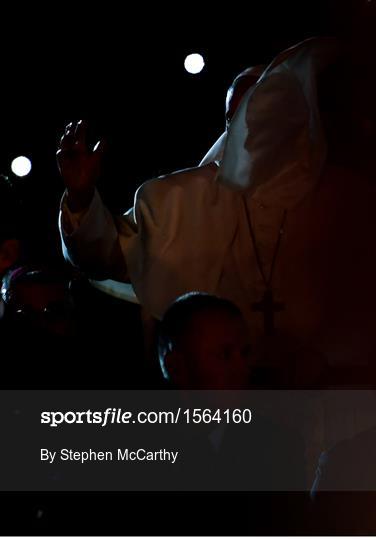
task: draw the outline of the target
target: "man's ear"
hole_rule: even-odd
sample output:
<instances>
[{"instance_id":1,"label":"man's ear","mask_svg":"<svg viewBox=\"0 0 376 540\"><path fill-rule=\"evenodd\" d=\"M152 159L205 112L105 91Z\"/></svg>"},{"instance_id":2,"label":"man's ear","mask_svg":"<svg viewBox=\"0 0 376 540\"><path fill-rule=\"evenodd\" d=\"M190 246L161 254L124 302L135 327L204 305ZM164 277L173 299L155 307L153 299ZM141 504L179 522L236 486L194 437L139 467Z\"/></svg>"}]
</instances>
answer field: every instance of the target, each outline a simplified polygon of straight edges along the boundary
<instances>
[{"instance_id":1,"label":"man's ear","mask_svg":"<svg viewBox=\"0 0 376 540\"><path fill-rule=\"evenodd\" d=\"M165 368L170 380L174 386L180 387L183 383L184 379L184 364L183 359L181 353L174 349L173 351L169 351L165 356Z\"/></svg>"},{"instance_id":2,"label":"man's ear","mask_svg":"<svg viewBox=\"0 0 376 540\"><path fill-rule=\"evenodd\" d=\"M19 240L15 239L7 239L1 243L0 248L0 276L4 273L15 264L19 257L20 253L20 244Z\"/></svg>"}]
</instances>

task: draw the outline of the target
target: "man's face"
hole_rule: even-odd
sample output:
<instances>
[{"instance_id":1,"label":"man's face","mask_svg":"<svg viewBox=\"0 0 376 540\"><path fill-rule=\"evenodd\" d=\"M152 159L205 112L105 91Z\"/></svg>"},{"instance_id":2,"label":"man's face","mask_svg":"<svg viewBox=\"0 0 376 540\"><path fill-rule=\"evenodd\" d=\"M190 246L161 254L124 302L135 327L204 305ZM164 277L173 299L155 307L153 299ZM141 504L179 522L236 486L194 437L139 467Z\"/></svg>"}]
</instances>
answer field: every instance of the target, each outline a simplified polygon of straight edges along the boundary
<instances>
[{"instance_id":1,"label":"man's face","mask_svg":"<svg viewBox=\"0 0 376 540\"><path fill-rule=\"evenodd\" d=\"M246 389L249 383L251 356L251 348L247 328L241 316L237 316L222 310L211 310L197 314L190 324L183 339L179 345L179 359L175 359L182 363L178 385L182 388L205 390L229 390Z\"/></svg>"}]
</instances>

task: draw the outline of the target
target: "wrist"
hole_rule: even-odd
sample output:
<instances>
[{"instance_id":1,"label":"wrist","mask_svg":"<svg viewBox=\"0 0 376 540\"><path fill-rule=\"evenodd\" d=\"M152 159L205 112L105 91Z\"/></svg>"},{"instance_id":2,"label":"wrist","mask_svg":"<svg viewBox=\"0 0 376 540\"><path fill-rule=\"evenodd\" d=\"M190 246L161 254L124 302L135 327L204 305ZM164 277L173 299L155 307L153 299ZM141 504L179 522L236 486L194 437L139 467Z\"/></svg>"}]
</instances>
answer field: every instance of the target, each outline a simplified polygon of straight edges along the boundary
<instances>
[{"instance_id":1,"label":"wrist","mask_svg":"<svg viewBox=\"0 0 376 540\"><path fill-rule=\"evenodd\" d=\"M70 211L76 213L74 212L79 212L85 210L89 207L94 195L94 190L96 189L92 186L84 190L76 190L67 188L67 205Z\"/></svg>"}]
</instances>

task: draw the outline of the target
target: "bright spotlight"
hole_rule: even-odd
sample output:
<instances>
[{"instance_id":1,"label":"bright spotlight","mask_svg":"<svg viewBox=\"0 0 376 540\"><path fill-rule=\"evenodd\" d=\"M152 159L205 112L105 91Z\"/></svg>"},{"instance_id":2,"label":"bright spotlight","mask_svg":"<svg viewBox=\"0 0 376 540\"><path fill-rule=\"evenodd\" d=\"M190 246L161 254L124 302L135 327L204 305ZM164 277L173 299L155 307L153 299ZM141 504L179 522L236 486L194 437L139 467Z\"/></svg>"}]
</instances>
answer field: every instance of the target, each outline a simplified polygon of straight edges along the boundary
<instances>
[{"instance_id":1,"label":"bright spotlight","mask_svg":"<svg viewBox=\"0 0 376 540\"><path fill-rule=\"evenodd\" d=\"M205 65L205 63L203 57L199 54L191 54L186 57L184 64L184 66L187 72L191 74L196 74L200 73L203 69Z\"/></svg>"},{"instance_id":2,"label":"bright spotlight","mask_svg":"<svg viewBox=\"0 0 376 540\"><path fill-rule=\"evenodd\" d=\"M19 156L12 161L11 165L11 169L14 174L19 177L23 177L29 174L30 172L32 167L30 159L24 156Z\"/></svg>"}]
</instances>

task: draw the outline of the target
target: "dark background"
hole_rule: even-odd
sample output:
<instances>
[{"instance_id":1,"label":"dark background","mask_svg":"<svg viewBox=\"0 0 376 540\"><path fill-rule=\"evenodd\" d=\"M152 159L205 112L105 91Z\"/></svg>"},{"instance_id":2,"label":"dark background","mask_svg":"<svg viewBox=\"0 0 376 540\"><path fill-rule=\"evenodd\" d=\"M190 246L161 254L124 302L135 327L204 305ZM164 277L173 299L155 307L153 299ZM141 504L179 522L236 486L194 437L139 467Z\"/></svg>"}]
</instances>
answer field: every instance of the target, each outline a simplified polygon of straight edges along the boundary
<instances>
[{"instance_id":1,"label":"dark background","mask_svg":"<svg viewBox=\"0 0 376 540\"><path fill-rule=\"evenodd\" d=\"M90 140L105 136L109 144L100 187L104 199L113 210L125 210L131 206L135 188L147 178L196 165L223 130L225 91L238 72L251 65L268 62L281 50L307 37L336 33L346 17L347 1L337 2L335 11L331 2L304 0L299 1L249 1L224 3L181 1L168 6L161 3L124 2L20 4L2 8L0 39L1 92L0 173L10 175L10 160L19 155L27 155L33 162L31 175L17 181L24 203L24 214L30 251L35 259L61 259L56 221L59 202L63 189L55 164L56 145L66 122L85 117L90 123ZM309 522L305 497L296 495L282 496L221 494L201 495L60 494L16 494L0 496L0 534L216 534L288 534L331 533L330 528L321 530L316 518ZM186 73L183 64L186 54L200 52L206 60L205 70L195 77ZM356 523L352 529L340 528L342 534L356 532Z\"/></svg>"}]
</instances>

